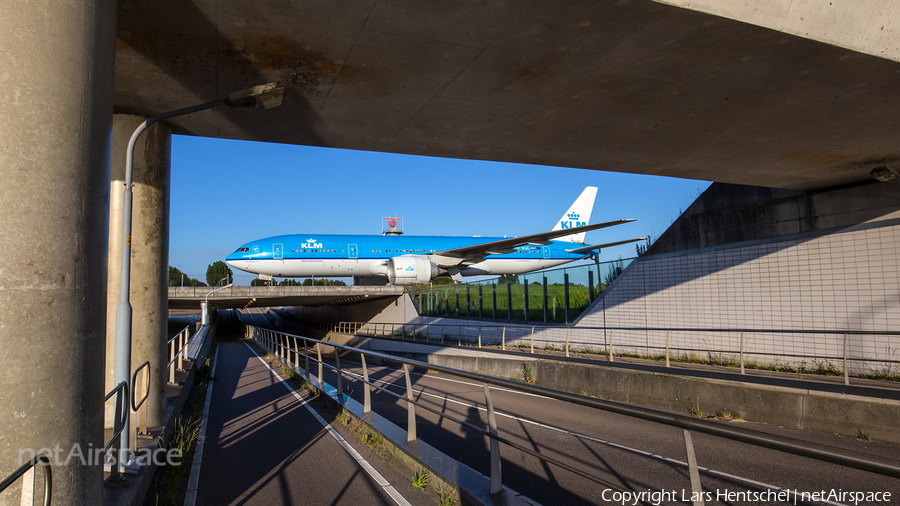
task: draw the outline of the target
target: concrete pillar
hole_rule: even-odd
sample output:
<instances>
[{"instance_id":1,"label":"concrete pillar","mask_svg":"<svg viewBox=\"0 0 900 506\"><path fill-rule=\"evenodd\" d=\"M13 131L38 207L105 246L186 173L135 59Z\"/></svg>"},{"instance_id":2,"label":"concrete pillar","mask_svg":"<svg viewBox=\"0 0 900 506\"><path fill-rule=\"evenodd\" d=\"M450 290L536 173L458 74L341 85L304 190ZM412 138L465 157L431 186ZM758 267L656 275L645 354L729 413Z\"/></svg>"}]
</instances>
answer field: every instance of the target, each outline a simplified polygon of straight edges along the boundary
<instances>
[{"instance_id":1,"label":"concrete pillar","mask_svg":"<svg viewBox=\"0 0 900 506\"><path fill-rule=\"evenodd\" d=\"M53 505L99 504L102 496L103 468L87 458L91 449L103 447L103 361L106 279L108 193L115 51L116 2L97 0L67 2L50 0L43 2L22 2L4 9L0 19L0 164L0 250L0 344L0 476L5 478L35 451L53 452ZM18 484L0 500L18 503ZM77 456L83 452L87 466ZM76 451L68 465L62 463Z\"/></svg>"},{"instance_id":2,"label":"concrete pillar","mask_svg":"<svg viewBox=\"0 0 900 506\"><path fill-rule=\"evenodd\" d=\"M134 195L131 246L130 301L133 309L131 370L135 371L146 361L150 362L150 383L149 396L141 410L146 409L147 423L151 428L165 425L166 408L167 360L167 307L171 130L162 123L156 123L147 129L139 138L134 151L133 191ZM116 311L120 296L122 213L124 189L126 148L133 132L146 118L118 113L113 119L112 170L110 185L109 252L107 302L106 387L110 391L114 386ZM107 408L107 427L112 427L114 415L110 404ZM140 421L140 417L133 417L132 428ZM142 384L137 398L144 393Z\"/></svg>"}]
</instances>

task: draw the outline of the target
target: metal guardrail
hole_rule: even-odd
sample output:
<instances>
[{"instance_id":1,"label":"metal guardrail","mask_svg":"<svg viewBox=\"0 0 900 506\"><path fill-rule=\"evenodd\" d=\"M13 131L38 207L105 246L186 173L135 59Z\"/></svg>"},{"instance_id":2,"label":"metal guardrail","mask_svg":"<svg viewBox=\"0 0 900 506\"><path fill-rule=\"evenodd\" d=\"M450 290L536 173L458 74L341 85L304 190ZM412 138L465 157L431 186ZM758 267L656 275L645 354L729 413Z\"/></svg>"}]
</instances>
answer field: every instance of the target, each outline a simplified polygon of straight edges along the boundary
<instances>
[{"instance_id":1,"label":"metal guardrail","mask_svg":"<svg viewBox=\"0 0 900 506\"><path fill-rule=\"evenodd\" d=\"M120 460L122 455L121 442L121 437L127 425L129 414L128 410L133 401L129 402L129 385L124 380L105 396L104 402L108 401L111 397L115 396L115 409L114 432L110 442L104 447L103 454L109 456L110 449L114 449L112 457L108 459L111 464L110 475L106 482L110 484L117 484L123 481L120 470Z\"/></svg>"},{"instance_id":2,"label":"metal guardrail","mask_svg":"<svg viewBox=\"0 0 900 506\"><path fill-rule=\"evenodd\" d=\"M0 495L14 483L21 478L25 476L25 483L23 483L22 498L22 504L25 504L28 497L33 491L26 490L29 482L33 488L33 468L38 465L42 467L44 478L44 498L43 505L50 506L52 499L52 468L50 459L47 455L39 454L15 471L0 484ZM33 503L33 497L31 502Z\"/></svg>"},{"instance_id":3,"label":"metal guardrail","mask_svg":"<svg viewBox=\"0 0 900 506\"><path fill-rule=\"evenodd\" d=\"M622 492L631 492L592 474L520 445L498 434L489 385L545 397L679 428L683 431L692 492L701 492L699 472L691 436L692 431L789 453L888 476L900 478L900 460L893 459L772 434L745 428L614 401L599 399L417 361L300 336L247 326L249 336L283 363L299 371L301 353L305 364L303 371L307 381L312 382L309 365L310 359L318 364L317 384L324 391L323 366L337 371L337 402L345 404L341 378L346 374L364 382L364 413L371 413L371 388L375 389L406 402L408 411L407 432L409 441L416 441L416 419L415 408L419 407L484 435L491 440L491 493L499 492L502 482L500 467L499 442L609 488ZM478 427L414 400L409 374L410 367L419 367L482 383L488 415L488 428ZM400 395L369 381L366 356L402 364L406 383L406 395ZM364 376L342 371L338 350L359 355ZM322 361L323 346L335 348L336 367ZM310 344L315 346L317 358L310 358Z\"/></svg>"},{"instance_id":4,"label":"metal guardrail","mask_svg":"<svg viewBox=\"0 0 900 506\"><path fill-rule=\"evenodd\" d=\"M603 355L613 362L618 354L661 360L669 367L671 361L690 361L705 356L710 363L739 367L742 375L748 367L802 367L808 360L813 366L808 372L814 372L816 366L843 374L845 384L850 385L850 377L866 374L865 366L883 367L885 376L900 375L900 331L687 328L645 327L579 327L567 326L404 323L379 323L339 322L334 328L347 330L357 327L352 333L363 336L388 338L408 337L479 346L496 346L503 350L513 347L532 351L544 349L564 351L567 358L573 352ZM787 334L803 336L810 341L807 354L785 350L781 352L765 351L778 345L772 337ZM885 349L886 357L860 356L851 352L852 337L869 337L869 343L858 339L853 347L874 350ZM706 342L706 346L685 344L683 339L673 344L673 337L692 335ZM718 341L728 347L716 347L714 338L709 335L721 336ZM648 336L653 332L659 337L652 342ZM635 334L644 334L637 337L644 342L636 342ZM840 371L832 362L841 363Z\"/></svg>"},{"instance_id":5,"label":"metal guardrail","mask_svg":"<svg viewBox=\"0 0 900 506\"><path fill-rule=\"evenodd\" d=\"M176 383L175 376L176 370L183 370L183 362L187 357L187 345L190 338L190 325L182 329L178 334L167 341L167 348L169 352L170 361L167 364L168 383Z\"/></svg>"}]
</instances>

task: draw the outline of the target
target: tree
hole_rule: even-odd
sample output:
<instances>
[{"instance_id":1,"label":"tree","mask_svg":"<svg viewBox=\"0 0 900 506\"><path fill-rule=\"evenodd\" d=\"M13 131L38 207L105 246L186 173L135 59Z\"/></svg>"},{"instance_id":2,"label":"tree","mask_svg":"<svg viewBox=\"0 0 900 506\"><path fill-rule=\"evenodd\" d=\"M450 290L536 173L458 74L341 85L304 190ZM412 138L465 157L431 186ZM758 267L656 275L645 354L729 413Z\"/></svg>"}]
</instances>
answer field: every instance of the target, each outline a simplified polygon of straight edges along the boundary
<instances>
[{"instance_id":1,"label":"tree","mask_svg":"<svg viewBox=\"0 0 900 506\"><path fill-rule=\"evenodd\" d=\"M221 284L227 284L232 281L233 274L230 268L223 261L217 261L207 267L206 279L208 286L215 286Z\"/></svg>"},{"instance_id":2,"label":"tree","mask_svg":"<svg viewBox=\"0 0 900 506\"><path fill-rule=\"evenodd\" d=\"M651 245L651 238L652 237L648 236L644 244L639 243L635 245L636 249L637 256L640 257L644 255L649 249Z\"/></svg>"},{"instance_id":3,"label":"tree","mask_svg":"<svg viewBox=\"0 0 900 506\"><path fill-rule=\"evenodd\" d=\"M175 267L169 266L169 286L206 286L206 284L194 278L191 278Z\"/></svg>"}]
</instances>

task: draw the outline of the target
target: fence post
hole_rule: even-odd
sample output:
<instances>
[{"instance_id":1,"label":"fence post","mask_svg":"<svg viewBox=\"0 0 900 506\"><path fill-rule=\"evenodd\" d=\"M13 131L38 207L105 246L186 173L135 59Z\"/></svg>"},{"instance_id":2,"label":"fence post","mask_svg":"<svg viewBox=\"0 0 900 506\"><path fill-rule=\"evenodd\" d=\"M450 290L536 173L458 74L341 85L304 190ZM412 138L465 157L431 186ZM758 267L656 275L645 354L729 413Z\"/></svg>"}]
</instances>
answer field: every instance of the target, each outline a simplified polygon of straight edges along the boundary
<instances>
[{"instance_id":1,"label":"fence post","mask_svg":"<svg viewBox=\"0 0 900 506\"><path fill-rule=\"evenodd\" d=\"M531 348L531 354L534 354L534 334L535 328L533 325L532 329L530 342Z\"/></svg>"},{"instance_id":2,"label":"fence post","mask_svg":"<svg viewBox=\"0 0 900 506\"><path fill-rule=\"evenodd\" d=\"M743 375L745 374L745 370L744 347L744 331L741 331L740 340L740 374Z\"/></svg>"},{"instance_id":3,"label":"fence post","mask_svg":"<svg viewBox=\"0 0 900 506\"><path fill-rule=\"evenodd\" d=\"M461 333L462 325L458 326L458 346L461 346Z\"/></svg>"},{"instance_id":4,"label":"fence post","mask_svg":"<svg viewBox=\"0 0 900 506\"><path fill-rule=\"evenodd\" d=\"M317 343L316 345L318 357L318 388L324 392L323 367L322 356L322 350L321 352L322 347L321 343Z\"/></svg>"},{"instance_id":5,"label":"fence post","mask_svg":"<svg viewBox=\"0 0 900 506\"><path fill-rule=\"evenodd\" d=\"M174 362L168 366L169 371L169 382L175 384L175 372L176 368ZM175 347L177 339L173 339L170 344L170 353L171 359L175 359Z\"/></svg>"},{"instance_id":6,"label":"fence post","mask_svg":"<svg viewBox=\"0 0 900 506\"><path fill-rule=\"evenodd\" d=\"M843 339L843 358L844 380L844 384L849 387L849 380L848 357L848 334L844 332Z\"/></svg>"},{"instance_id":7,"label":"fence post","mask_svg":"<svg viewBox=\"0 0 900 506\"><path fill-rule=\"evenodd\" d=\"M176 340L177 345L176 350L177 362L176 360L177 369L182 370L184 369L183 364L183 356L181 352L181 346L183 346L182 341L184 333L181 333Z\"/></svg>"},{"instance_id":8,"label":"fence post","mask_svg":"<svg viewBox=\"0 0 900 506\"><path fill-rule=\"evenodd\" d=\"M567 327L566 335L565 348L565 355L568 359L569 355L569 333L570 329L571 328Z\"/></svg>"},{"instance_id":9,"label":"fence post","mask_svg":"<svg viewBox=\"0 0 900 506\"><path fill-rule=\"evenodd\" d=\"M305 367L305 374L307 382L310 382L310 376L309 359L308 342L305 338L303 339L304 345Z\"/></svg>"},{"instance_id":10,"label":"fence post","mask_svg":"<svg viewBox=\"0 0 900 506\"><path fill-rule=\"evenodd\" d=\"M670 367L670 343L669 338L670 332L667 328L666 332L666 336L665 359L665 367Z\"/></svg>"},{"instance_id":11,"label":"fence post","mask_svg":"<svg viewBox=\"0 0 900 506\"><path fill-rule=\"evenodd\" d=\"M369 378L367 370L367 366L364 353L360 351L360 355L363 372L364 386L364 414L367 414L371 412L371 395L369 382Z\"/></svg>"},{"instance_id":12,"label":"fence post","mask_svg":"<svg viewBox=\"0 0 900 506\"><path fill-rule=\"evenodd\" d=\"M610 329L609 338L609 351L608 349L609 356L609 361L612 362L614 361L613 354L613 331L614 330Z\"/></svg>"},{"instance_id":13,"label":"fence post","mask_svg":"<svg viewBox=\"0 0 900 506\"><path fill-rule=\"evenodd\" d=\"M482 331L482 327L479 327L478 340L478 348L481 348L482 346L482 336L481 338Z\"/></svg>"},{"instance_id":14,"label":"fence post","mask_svg":"<svg viewBox=\"0 0 900 506\"><path fill-rule=\"evenodd\" d=\"M690 479L694 506L702 506L704 505L702 488L694 448L690 431L686 429L683 429Z\"/></svg>"},{"instance_id":15,"label":"fence post","mask_svg":"<svg viewBox=\"0 0 900 506\"><path fill-rule=\"evenodd\" d=\"M407 441L416 441L416 430L415 407L413 403L413 392L409 372L409 365L404 363L404 372L407 389L406 395L408 400L407 404L408 418L408 436Z\"/></svg>"},{"instance_id":16,"label":"fence post","mask_svg":"<svg viewBox=\"0 0 900 506\"><path fill-rule=\"evenodd\" d=\"M504 326L502 332L501 345L501 349L504 351L506 351L505 341L506 327L507 326Z\"/></svg>"},{"instance_id":17,"label":"fence post","mask_svg":"<svg viewBox=\"0 0 900 506\"><path fill-rule=\"evenodd\" d=\"M498 435L496 420L491 397L489 391L488 384L483 385L485 395L488 418L489 431L492 436L490 439L490 489L489 493L492 495L502 491L501 459L500 458L499 441L495 439Z\"/></svg>"},{"instance_id":18,"label":"fence post","mask_svg":"<svg viewBox=\"0 0 900 506\"><path fill-rule=\"evenodd\" d=\"M336 367L337 379L336 383L337 393L337 400L339 404L344 405L342 387L342 373L339 355L339 349L335 347L335 355Z\"/></svg>"}]
</instances>

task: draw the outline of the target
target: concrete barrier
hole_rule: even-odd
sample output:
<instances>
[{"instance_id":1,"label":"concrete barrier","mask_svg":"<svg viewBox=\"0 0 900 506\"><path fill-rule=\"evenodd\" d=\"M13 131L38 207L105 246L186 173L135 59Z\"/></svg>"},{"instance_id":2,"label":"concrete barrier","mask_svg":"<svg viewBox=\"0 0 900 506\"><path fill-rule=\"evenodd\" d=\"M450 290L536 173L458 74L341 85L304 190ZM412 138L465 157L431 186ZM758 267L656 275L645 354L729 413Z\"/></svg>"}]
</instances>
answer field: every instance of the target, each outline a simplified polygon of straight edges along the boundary
<instances>
[{"instance_id":1,"label":"concrete barrier","mask_svg":"<svg viewBox=\"0 0 900 506\"><path fill-rule=\"evenodd\" d=\"M445 347L425 343L369 338L359 344L364 348L411 358L433 364L523 381L526 363L536 385L586 395L684 414L695 413L701 416L715 416L723 411L736 412L745 420L793 428L854 437L861 432L876 440L900 443L900 431L896 431L896 420L900 419L900 400L815 390L682 375L677 374L536 358L519 354L469 348Z\"/></svg>"}]
</instances>

